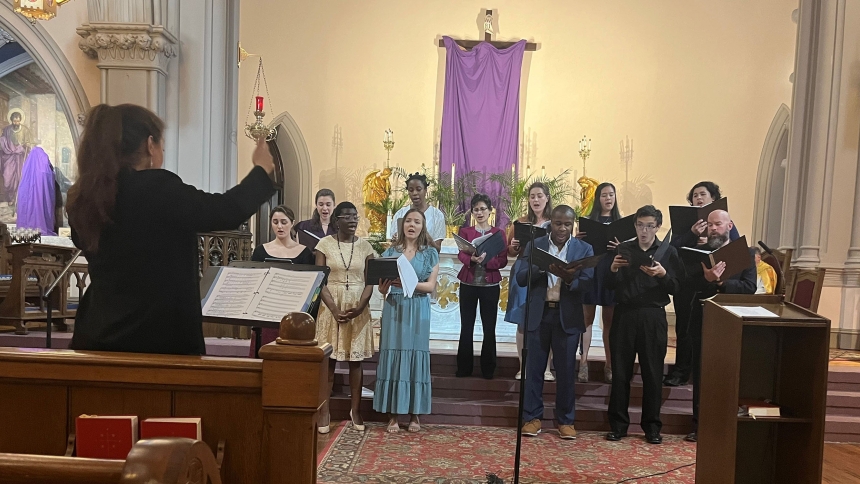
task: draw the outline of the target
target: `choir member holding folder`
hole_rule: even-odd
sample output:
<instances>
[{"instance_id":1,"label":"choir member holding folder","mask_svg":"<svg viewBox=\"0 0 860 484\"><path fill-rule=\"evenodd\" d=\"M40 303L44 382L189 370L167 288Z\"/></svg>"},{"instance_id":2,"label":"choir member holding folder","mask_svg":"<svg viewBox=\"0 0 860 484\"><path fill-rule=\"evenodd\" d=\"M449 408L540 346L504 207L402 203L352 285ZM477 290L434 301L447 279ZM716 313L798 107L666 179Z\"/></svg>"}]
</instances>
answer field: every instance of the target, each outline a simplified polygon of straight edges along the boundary
<instances>
[{"instance_id":1,"label":"choir member holding folder","mask_svg":"<svg viewBox=\"0 0 860 484\"><path fill-rule=\"evenodd\" d=\"M484 194L476 194L471 201L471 209L474 226L461 228L457 242L460 247L458 258L463 265L458 275L460 282L460 309L461 329L457 357L457 377L471 376L473 369L473 337L477 314L477 307L480 300L483 337L480 361L482 377L492 380L496 366L496 342L495 333L500 292L501 275L499 270L507 265L507 247L502 231L498 228L489 226L488 219L493 207L490 198ZM485 237L481 244L472 245L468 243Z\"/></svg>"},{"instance_id":2,"label":"choir member holding folder","mask_svg":"<svg viewBox=\"0 0 860 484\"><path fill-rule=\"evenodd\" d=\"M88 113L78 152L78 176L69 191L67 208L74 244L82 250L88 261L91 283L81 298L70 348L84 350L179 354L205 354L205 346L202 329L202 312L198 274L198 233L234 229L251 216L272 193L273 160L265 141L258 141L252 157L254 167L238 185L222 194L209 194L187 185L174 173L161 169L164 161L163 121L146 108L129 104L114 106L103 104L95 107Z\"/></svg>"},{"instance_id":3,"label":"choir member holding folder","mask_svg":"<svg viewBox=\"0 0 860 484\"><path fill-rule=\"evenodd\" d=\"M628 410L631 381L634 375L634 365L637 355L642 375L642 414L640 424L648 443L662 444L660 411L662 394L662 373L667 347L667 323L665 307L670 301L670 296L677 293L684 279L684 268L675 248L667 241L659 241L655 236L662 223L662 212L651 205L645 205L635 213L637 238L619 245L605 282L608 287L614 289L617 302L614 325L609 336L615 373L613 380L608 412L611 430L606 436L606 440L617 441L626 436L630 422Z\"/></svg>"},{"instance_id":4,"label":"choir member holding folder","mask_svg":"<svg viewBox=\"0 0 860 484\"><path fill-rule=\"evenodd\" d=\"M685 438L689 441L697 442L697 433L699 409L703 305L703 301L712 297L719 293L742 294L754 294L756 289L756 272L753 253L748 250L746 264L741 261L720 261L711 266L698 259L688 259L681 248L680 254L685 263L686 279L684 286L693 293L689 321L689 333L692 341L693 411L693 432ZM719 210L711 213L708 218L707 242L696 248L706 251L711 251L742 242L745 246L745 238L741 238L734 242L730 242L730 235L733 225L727 212Z\"/></svg>"},{"instance_id":5,"label":"choir member holding folder","mask_svg":"<svg viewBox=\"0 0 860 484\"><path fill-rule=\"evenodd\" d=\"M609 256L605 258L595 267L594 280L591 290L583 295L583 306L587 328L582 338L580 365L577 380L581 382L588 382L588 354L592 341L593 325L597 306L601 306L601 311L603 326L603 345L605 352L604 378L607 383L612 383L612 364L609 337L613 318L615 302L614 292L606 286L605 281L608 276L617 240L625 240L635 236L635 232L631 235L629 229L613 230L613 237L608 237L607 226L622 219L618 208L615 187L612 183L604 182L596 188L597 200L592 206L591 212L585 219L580 218L578 237L591 244L596 253L611 252Z\"/></svg>"},{"instance_id":6,"label":"choir member holding folder","mask_svg":"<svg viewBox=\"0 0 860 484\"><path fill-rule=\"evenodd\" d=\"M513 223L508 246L508 256L513 257L520 257L525 246L532 227L534 227L534 239L546 235L546 229L549 225L552 206L549 189L545 183L535 182L529 186L528 195L527 215L522 217ZM520 263L518 259L511 271L507 308L504 320L518 325L516 336L516 345L521 368L522 360L524 309L526 294L526 289L518 284L515 274ZM555 379L550 370L549 360L543 378L550 382ZM515 379L520 379L521 375L519 370L515 375ZM520 237L524 242L520 244Z\"/></svg>"},{"instance_id":7,"label":"choir member holding folder","mask_svg":"<svg viewBox=\"0 0 860 484\"><path fill-rule=\"evenodd\" d=\"M326 236L335 234L337 230L337 224L331 222L331 217L335 204L335 195L330 189L324 188L318 191L315 196L315 208L311 219L302 221L295 225L295 230L299 242L306 246L313 251L319 240Z\"/></svg>"},{"instance_id":8,"label":"choir member holding folder","mask_svg":"<svg viewBox=\"0 0 860 484\"><path fill-rule=\"evenodd\" d=\"M400 263L407 262L409 267L400 267L401 278L394 280L384 280L379 285L379 290L385 297L381 322L377 376L373 402L374 411L389 415L387 431L391 433L400 431L398 415L410 414L408 432L418 432L420 428L419 415L431 413L430 341L430 294L435 290L439 267L439 255L432 238L428 233L424 213L419 209L412 208L405 213L400 224L393 244L383 253L383 257L396 257ZM407 293L404 277L408 274L416 278L411 298Z\"/></svg>"},{"instance_id":9,"label":"choir member holding folder","mask_svg":"<svg viewBox=\"0 0 860 484\"><path fill-rule=\"evenodd\" d=\"M672 229L671 244L678 249L685 247L694 247L707 242L708 216L714 208L728 211L727 202L722 196L718 185L710 181L701 181L692 187L687 196L688 206L669 206ZM674 298L674 306L676 313L675 329L677 342L676 353L676 361L672 373L663 380L666 386L678 386L687 384L690 375L692 362L692 343L689 332L689 320L693 294L689 289L683 286L681 291ZM736 240L741 236L733 224L729 234L730 240ZM697 213L691 217L683 217L692 209Z\"/></svg>"},{"instance_id":10,"label":"choir member holding folder","mask_svg":"<svg viewBox=\"0 0 860 484\"><path fill-rule=\"evenodd\" d=\"M350 417L354 428L361 431L365 428L359 409L361 399L363 374L362 361L373 356L373 332L368 304L372 293L372 287L365 284L365 265L377 255L369 242L355 235L359 220L357 208L350 202L341 202L334 210L337 233L320 239L315 249L317 266L328 266L330 270L327 285L321 290L321 298L324 304L320 309L317 324L316 338L320 344L327 343L333 345L329 370L328 394L330 395L337 361L347 361L349 366L351 401ZM320 433L327 433L330 428L329 403L327 399L321 414L319 429Z\"/></svg>"}]
</instances>

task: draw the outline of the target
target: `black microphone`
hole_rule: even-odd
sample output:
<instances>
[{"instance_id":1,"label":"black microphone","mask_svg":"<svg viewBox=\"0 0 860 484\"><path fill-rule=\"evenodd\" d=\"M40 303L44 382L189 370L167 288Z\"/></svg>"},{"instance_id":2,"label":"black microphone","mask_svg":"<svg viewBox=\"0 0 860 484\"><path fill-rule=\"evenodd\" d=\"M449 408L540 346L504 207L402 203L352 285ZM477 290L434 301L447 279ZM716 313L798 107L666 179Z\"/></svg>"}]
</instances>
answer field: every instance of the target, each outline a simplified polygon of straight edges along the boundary
<instances>
[{"instance_id":1,"label":"black microphone","mask_svg":"<svg viewBox=\"0 0 860 484\"><path fill-rule=\"evenodd\" d=\"M771 255L772 256L776 257L773 252L762 240L758 241L758 245L762 247L765 251L767 253Z\"/></svg>"}]
</instances>

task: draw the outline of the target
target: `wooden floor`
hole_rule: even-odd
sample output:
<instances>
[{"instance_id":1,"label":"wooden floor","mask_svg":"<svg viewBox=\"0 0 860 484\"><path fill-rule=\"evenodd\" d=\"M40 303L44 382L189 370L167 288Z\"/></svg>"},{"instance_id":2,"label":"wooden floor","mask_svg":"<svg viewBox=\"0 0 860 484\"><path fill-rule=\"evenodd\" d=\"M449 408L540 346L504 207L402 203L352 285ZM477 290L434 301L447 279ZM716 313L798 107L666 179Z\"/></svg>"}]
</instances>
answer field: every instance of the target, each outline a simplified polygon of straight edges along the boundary
<instances>
[{"instance_id":1,"label":"wooden floor","mask_svg":"<svg viewBox=\"0 0 860 484\"><path fill-rule=\"evenodd\" d=\"M860 482L860 444L848 444L826 443L824 451L824 462L822 484L852 484ZM333 434L318 434L318 439L317 452L320 453L325 449Z\"/></svg>"}]
</instances>

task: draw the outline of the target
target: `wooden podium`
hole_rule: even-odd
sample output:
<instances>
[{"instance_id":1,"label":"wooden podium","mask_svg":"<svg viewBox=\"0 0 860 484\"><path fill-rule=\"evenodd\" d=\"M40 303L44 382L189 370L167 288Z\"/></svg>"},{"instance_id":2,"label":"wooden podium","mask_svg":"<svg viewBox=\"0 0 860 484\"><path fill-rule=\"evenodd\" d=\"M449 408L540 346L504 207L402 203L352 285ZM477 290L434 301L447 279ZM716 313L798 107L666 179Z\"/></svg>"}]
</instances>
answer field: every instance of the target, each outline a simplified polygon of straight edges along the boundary
<instances>
[{"instance_id":1,"label":"wooden podium","mask_svg":"<svg viewBox=\"0 0 860 484\"><path fill-rule=\"evenodd\" d=\"M702 336L702 358L696 478L696 483L821 483L827 382L830 321L801 307L782 301L780 296L745 295L721 295L705 303ZM782 417L756 418L738 416L739 399L771 400L780 406ZM761 306L780 317L738 317L724 306Z\"/></svg>"}]
</instances>

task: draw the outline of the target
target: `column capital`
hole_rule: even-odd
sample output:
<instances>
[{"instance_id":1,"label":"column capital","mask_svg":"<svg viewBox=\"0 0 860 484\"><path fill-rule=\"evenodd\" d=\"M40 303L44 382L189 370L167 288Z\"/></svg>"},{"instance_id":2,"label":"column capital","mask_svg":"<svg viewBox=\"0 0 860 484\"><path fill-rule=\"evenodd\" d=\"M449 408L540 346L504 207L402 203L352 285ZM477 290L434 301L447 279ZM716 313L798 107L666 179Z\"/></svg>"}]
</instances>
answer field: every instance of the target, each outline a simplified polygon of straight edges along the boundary
<instances>
[{"instance_id":1,"label":"column capital","mask_svg":"<svg viewBox=\"0 0 860 484\"><path fill-rule=\"evenodd\" d=\"M76 31L82 38L79 42L80 49L91 58L98 59L98 67L102 69L111 68L154 70L166 76L169 59L178 55L178 39L162 26L137 23L108 23L94 22L80 26Z\"/></svg>"}]
</instances>

